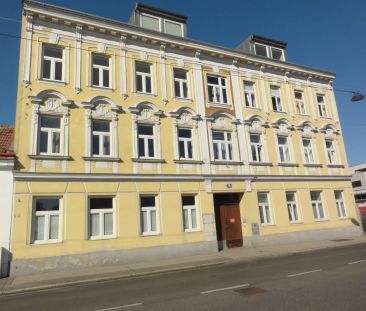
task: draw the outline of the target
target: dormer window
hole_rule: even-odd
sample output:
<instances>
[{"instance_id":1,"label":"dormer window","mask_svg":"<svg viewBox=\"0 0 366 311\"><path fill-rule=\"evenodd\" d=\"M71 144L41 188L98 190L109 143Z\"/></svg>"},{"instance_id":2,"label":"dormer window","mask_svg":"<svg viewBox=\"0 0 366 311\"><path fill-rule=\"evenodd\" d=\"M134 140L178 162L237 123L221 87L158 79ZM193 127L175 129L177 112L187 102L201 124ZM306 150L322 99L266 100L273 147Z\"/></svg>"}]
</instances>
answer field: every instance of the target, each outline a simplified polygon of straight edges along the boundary
<instances>
[{"instance_id":1,"label":"dormer window","mask_svg":"<svg viewBox=\"0 0 366 311\"><path fill-rule=\"evenodd\" d=\"M165 33L176 36L178 36L182 37L183 35L183 28L181 23L177 23L172 21L166 20L165 19L164 24L165 28L164 26Z\"/></svg>"},{"instance_id":2,"label":"dormer window","mask_svg":"<svg viewBox=\"0 0 366 311\"><path fill-rule=\"evenodd\" d=\"M283 50L281 49L276 48L272 47L270 47L271 55L272 58L278 60L283 60Z\"/></svg>"},{"instance_id":3,"label":"dormer window","mask_svg":"<svg viewBox=\"0 0 366 311\"><path fill-rule=\"evenodd\" d=\"M186 27L187 17L183 15L171 12L157 8L151 6L137 3L135 9L130 18L129 23L143 28L175 36L182 37L186 37Z\"/></svg>"},{"instance_id":4,"label":"dormer window","mask_svg":"<svg viewBox=\"0 0 366 311\"><path fill-rule=\"evenodd\" d=\"M273 47L264 45L262 44L255 43L254 48L255 46L255 54L261 56L274 59L277 60L284 60L283 54L283 50L278 48Z\"/></svg>"},{"instance_id":5,"label":"dormer window","mask_svg":"<svg viewBox=\"0 0 366 311\"><path fill-rule=\"evenodd\" d=\"M156 31L161 31L160 22L160 18L159 18L144 14L142 14L141 17L141 27L149 29Z\"/></svg>"},{"instance_id":6,"label":"dormer window","mask_svg":"<svg viewBox=\"0 0 366 311\"><path fill-rule=\"evenodd\" d=\"M255 51L256 55L267 57L268 57L267 48L267 46L260 44L255 44Z\"/></svg>"},{"instance_id":7,"label":"dormer window","mask_svg":"<svg viewBox=\"0 0 366 311\"><path fill-rule=\"evenodd\" d=\"M264 37L256 35L251 35L240 44L237 48L238 50L263 57L270 58L275 60L286 61L286 56L285 52L287 45L285 42Z\"/></svg>"}]
</instances>

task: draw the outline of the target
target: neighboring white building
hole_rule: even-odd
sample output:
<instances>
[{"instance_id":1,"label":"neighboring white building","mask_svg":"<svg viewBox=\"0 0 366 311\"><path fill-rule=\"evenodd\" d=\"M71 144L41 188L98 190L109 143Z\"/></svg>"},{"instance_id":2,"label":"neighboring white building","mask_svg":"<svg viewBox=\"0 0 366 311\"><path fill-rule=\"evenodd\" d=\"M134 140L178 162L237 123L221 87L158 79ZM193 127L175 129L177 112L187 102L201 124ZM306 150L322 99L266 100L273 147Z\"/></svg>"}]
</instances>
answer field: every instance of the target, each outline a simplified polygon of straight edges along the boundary
<instances>
[{"instance_id":1,"label":"neighboring white building","mask_svg":"<svg viewBox=\"0 0 366 311\"><path fill-rule=\"evenodd\" d=\"M0 126L0 277L6 277L9 273L9 262L11 258L10 247L12 214L13 192L13 174L15 154L12 152L13 148L14 130L14 126Z\"/></svg>"},{"instance_id":2,"label":"neighboring white building","mask_svg":"<svg viewBox=\"0 0 366 311\"><path fill-rule=\"evenodd\" d=\"M350 172L352 175L352 186L354 191L355 199L357 205L359 209L361 215L364 231L366 231L366 163L364 163L351 167L350 168Z\"/></svg>"}]
</instances>

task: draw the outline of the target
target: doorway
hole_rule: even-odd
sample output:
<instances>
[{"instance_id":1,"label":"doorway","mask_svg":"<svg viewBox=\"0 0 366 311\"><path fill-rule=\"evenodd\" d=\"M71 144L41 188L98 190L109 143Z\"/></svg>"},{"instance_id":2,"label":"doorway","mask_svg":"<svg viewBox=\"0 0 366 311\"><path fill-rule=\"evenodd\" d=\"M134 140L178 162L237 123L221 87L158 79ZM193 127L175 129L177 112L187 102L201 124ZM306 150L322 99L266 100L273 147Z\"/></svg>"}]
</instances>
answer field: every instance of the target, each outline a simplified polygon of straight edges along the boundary
<instances>
[{"instance_id":1,"label":"doorway","mask_svg":"<svg viewBox=\"0 0 366 311\"><path fill-rule=\"evenodd\" d=\"M241 193L235 193L231 194L214 194L214 202L215 212L216 228L218 244L219 251L226 247L230 248L235 247L241 247L243 244L243 237L242 232L241 217L240 212L239 203L243 194Z\"/></svg>"}]
</instances>

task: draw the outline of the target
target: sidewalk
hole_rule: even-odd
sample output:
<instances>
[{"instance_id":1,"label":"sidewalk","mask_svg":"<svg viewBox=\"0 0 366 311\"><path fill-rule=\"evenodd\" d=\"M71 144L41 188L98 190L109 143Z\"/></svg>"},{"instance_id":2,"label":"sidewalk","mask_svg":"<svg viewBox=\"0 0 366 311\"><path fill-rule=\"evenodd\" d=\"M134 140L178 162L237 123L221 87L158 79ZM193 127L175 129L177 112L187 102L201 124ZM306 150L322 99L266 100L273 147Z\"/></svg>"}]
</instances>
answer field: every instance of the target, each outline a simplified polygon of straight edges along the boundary
<instances>
[{"instance_id":1,"label":"sidewalk","mask_svg":"<svg viewBox=\"0 0 366 311\"><path fill-rule=\"evenodd\" d=\"M239 248L226 249L217 253L204 255L200 255L161 260L157 262L144 262L119 265L101 266L61 272L55 272L31 275L12 277L0 279L0 295L30 291L89 283L123 278L132 277L165 272L178 271L235 262L248 262L266 258L277 257L323 249L339 247L358 244L366 244L366 236L363 236L346 239L308 242L292 244L275 245L271 246Z\"/></svg>"}]
</instances>

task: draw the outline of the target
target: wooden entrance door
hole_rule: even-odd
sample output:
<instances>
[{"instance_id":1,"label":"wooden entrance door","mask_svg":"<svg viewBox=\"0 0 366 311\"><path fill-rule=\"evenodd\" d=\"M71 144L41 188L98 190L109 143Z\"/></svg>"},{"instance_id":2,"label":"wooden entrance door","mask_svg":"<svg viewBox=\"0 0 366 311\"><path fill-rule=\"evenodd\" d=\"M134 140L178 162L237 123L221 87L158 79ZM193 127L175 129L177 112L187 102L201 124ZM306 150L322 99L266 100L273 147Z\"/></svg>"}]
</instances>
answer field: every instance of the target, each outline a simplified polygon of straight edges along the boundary
<instances>
[{"instance_id":1,"label":"wooden entrance door","mask_svg":"<svg viewBox=\"0 0 366 311\"><path fill-rule=\"evenodd\" d=\"M243 245L243 240L241 224L240 211L238 204L224 204L220 206L220 216L222 235L223 240L226 240L227 247L231 248L232 247L239 247Z\"/></svg>"}]
</instances>

